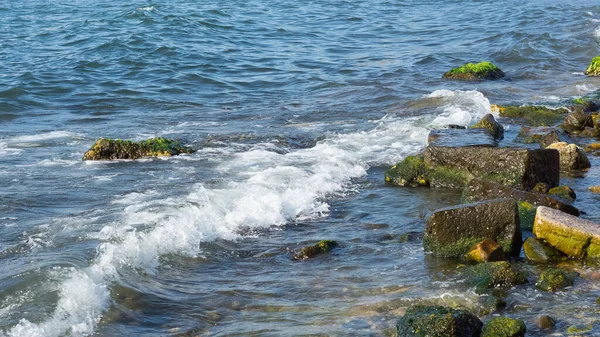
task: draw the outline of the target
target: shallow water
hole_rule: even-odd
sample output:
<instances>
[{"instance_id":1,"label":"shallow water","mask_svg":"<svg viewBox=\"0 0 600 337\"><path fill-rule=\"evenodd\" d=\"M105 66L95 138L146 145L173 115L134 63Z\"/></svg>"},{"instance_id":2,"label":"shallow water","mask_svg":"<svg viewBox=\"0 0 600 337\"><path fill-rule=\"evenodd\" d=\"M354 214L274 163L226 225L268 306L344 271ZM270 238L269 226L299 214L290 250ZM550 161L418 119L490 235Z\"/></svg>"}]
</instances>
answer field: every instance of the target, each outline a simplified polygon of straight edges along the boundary
<instances>
[{"instance_id":1,"label":"shallow water","mask_svg":"<svg viewBox=\"0 0 600 337\"><path fill-rule=\"evenodd\" d=\"M589 1L471 2L317 1L305 2L275 1L166 1L162 3L79 1L68 4L34 1L0 3L0 253L0 333L9 336L168 336L373 336L390 335L398 315L411 303L440 303L475 308L479 297L456 277L456 264L424 255L420 236L429 211L459 202L460 191L388 188L383 184L383 171L397 161L424 148L429 129L449 124L467 125L490 111L490 103L507 104L539 103L560 106L570 99L598 91L600 80L582 75L590 59L598 54L600 39L600 6ZM596 266L573 266L582 273L574 288L555 294L542 294L529 285L513 290L504 315L525 319L532 337L540 334L533 324L538 313L545 312L559 318L558 336L570 325L594 320L598 273ZM96 163L80 161L83 154L99 136L139 140L156 136L175 138L198 150L195 154L170 158ZM501 81L468 83L442 80L441 73L463 62L492 60L509 75ZM564 177L563 182L574 186L579 198L574 204L586 211L586 217L600 222L599 200L586 189L599 181L599 171L591 170L585 179ZM342 248L315 260L293 261L293 251L325 238L340 240ZM507 124L507 140L514 138L519 126ZM415 231L407 242L398 242L397 235Z\"/></svg>"}]
</instances>

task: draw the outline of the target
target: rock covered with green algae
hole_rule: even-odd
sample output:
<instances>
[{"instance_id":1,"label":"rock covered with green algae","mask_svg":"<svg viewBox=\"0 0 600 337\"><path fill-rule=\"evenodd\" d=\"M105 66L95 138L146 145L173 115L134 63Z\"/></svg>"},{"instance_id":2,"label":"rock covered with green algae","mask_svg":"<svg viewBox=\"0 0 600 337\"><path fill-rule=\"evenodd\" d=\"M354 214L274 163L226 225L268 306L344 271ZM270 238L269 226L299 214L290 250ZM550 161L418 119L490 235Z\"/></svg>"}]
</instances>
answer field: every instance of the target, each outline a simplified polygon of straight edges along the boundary
<instances>
[{"instance_id":1,"label":"rock covered with green algae","mask_svg":"<svg viewBox=\"0 0 600 337\"><path fill-rule=\"evenodd\" d=\"M426 168L424 162L423 156L407 156L404 160L393 166L390 170L385 173L385 181L391 184L401 186L410 186L414 187L421 186L429 186L429 182L427 178Z\"/></svg>"},{"instance_id":2,"label":"rock covered with green algae","mask_svg":"<svg viewBox=\"0 0 600 337\"><path fill-rule=\"evenodd\" d=\"M443 257L463 257L476 244L486 239L491 239L498 243L506 255L518 256L521 248L522 239L517 206L513 199L497 199L478 203L444 208L436 210L429 218L426 226L423 241L424 249L436 256Z\"/></svg>"},{"instance_id":3,"label":"rock covered with green algae","mask_svg":"<svg viewBox=\"0 0 600 337\"><path fill-rule=\"evenodd\" d=\"M533 262L542 263L546 263L558 261L563 259L566 256L559 251L546 244L542 241L533 237L528 237L523 244L523 248L526 259Z\"/></svg>"},{"instance_id":4,"label":"rock covered with green algae","mask_svg":"<svg viewBox=\"0 0 600 337\"><path fill-rule=\"evenodd\" d=\"M100 138L94 144L83 156L83 160L106 160L129 159L138 159L146 157L171 156L186 153L192 153L192 150L179 144L179 142L170 139L159 137L161 138L153 138L145 141L135 142L127 140Z\"/></svg>"},{"instance_id":5,"label":"rock covered with green algae","mask_svg":"<svg viewBox=\"0 0 600 337\"><path fill-rule=\"evenodd\" d=\"M543 106L499 106L497 107L500 117L515 118L522 118L529 124L535 126L551 126L557 124L564 118L564 114L569 112L567 109L563 108L554 109Z\"/></svg>"},{"instance_id":6,"label":"rock covered with green algae","mask_svg":"<svg viewBox=\"0 0 600 337\"><path fill-rule=\"evenodd\" d=\"M463 80L492 80L499 79L505 76L504 72L499 68L495 65L490 62L485 61L478 63L468 63L456 68L454 68L447 72L443 74L442 78L450 79Z\"/></svg>"},{"instance_id":7,"label":"rock covered with green algae","mask_svg":"<svg viewBox=\"0 0 600 337\"><path fill-rule=\"evenodd\" d=\"M578 273L555 268L551 268L543 271L540 275L538 280L535 285L535 287L543 291L554 292L561 289L574 285L574 280Z\"/></svg>"},{"instance_id":8,"label":"rock covered with green algae","mask_svg":"<svg viewBox=\"0 0 600 337\"><path fill-rule=\"evenodd\" d=\"M340 246L337 241L329 240L323 240L318 243L314 245L310 246L304 247L296 254L295 253L294 259L301 260L308 259L319 255L328 253L335 248Z\"/></svg>"},{"instance_id":9,"label":"rock covered with green algae","mask_svg":"<svg viewBox=\"0 0 600 337\"><path fill-rule=\"evenodd\" d=\"M591 61L588 67L585 72L585 75L592 76L600 76L600 55L595 57L591 60Z\"/></svg>"},{"instance_id":10,"label":"rock covered with green algae","mask_svg":"<svg viewBox=\"0 0 600 337\"><path fill-rule=\"evenodd\" d=\"M505 317L497 317L493 318L484 325L481 337L524 337L526 332L526 327L525 323L521 320L513 319Z\"/></svg>"},{"instance_id":11,"label":"rock covered with green algae","mask_svg":"<svg viewBox=\"0 0 600 337\"><path fill-rule=\"evenodd\" d=\"M486 290L499 287L504 288L509 288L517 285L526 283L527 281L526 277L521 273L513 268L509 262L505 261L500 261L498 262L489 262L467 267L462 273L468 283L475 287L475 291L478 293L484 293Z\"/></svg>"},{"instance_id":12,"label":"rock covered with green algae","mask_svg":"<svg viewBox=\"0 0 600 337\"><path fill-rule=\"evenodd\" d=\"M496 121L492 114L486 114L483 118L470 128L478 129L479 128L488 129L494 138L495 139L502 139L504 136L504 129L502 125Z\"/></svg>"},{"instance_id":13,"label":"rock covered with green algae","mask_svg":"<svg viewBox=\"0 0 600 337\"><path fill-rule=\"evenodd\" d=\"M570 201L574 201L576 198L576 194L574 190L568 186L566 185L560 185L562 186L555 187L548 190L548 194L556 196Z\"/></svg>"},{"instance_id":14,"label":"rock covered with green algae","mask_svg":"<svg viewBox=\"0 0 600 337\"><path fill-rule=\"evenodd\" d=\"M551 144L556 142L560 142L564 141L570 143L575 143L575 141L565 132L552 127L536 127L522 126L518 133L517 137L515 138L515 142L518 142L528 144L535 143L539 143L541 148L545 148Z\"/></svg>"},{"instance_id":15,"label":"rock covered with green algae","mask_svg":"<svg viewBox=\"0 0 600 337\"><path fill-rule=\"evenodd\" d=\"M540 206L537 210L533 230L534 235L539 239L543 240L552 247L571 257L582 259L587 258L596 259L600 258L600 225L584 219L579 218L551 208Z\"/></svg>"},{"instance_id":16,"label":"rock covered with green algae","mask_svg":"<svg viewBox=\"0 0 600 337\"><path fill-rule=\"evenodd\" d=\"M403 317L398 320L397 325L398 336L407 337L477 337L481 334L483 323L474 315L467 311L461 310L456 310L448 307L436 306L415 306L408 309Z\"/></svg>"}]
</instances>

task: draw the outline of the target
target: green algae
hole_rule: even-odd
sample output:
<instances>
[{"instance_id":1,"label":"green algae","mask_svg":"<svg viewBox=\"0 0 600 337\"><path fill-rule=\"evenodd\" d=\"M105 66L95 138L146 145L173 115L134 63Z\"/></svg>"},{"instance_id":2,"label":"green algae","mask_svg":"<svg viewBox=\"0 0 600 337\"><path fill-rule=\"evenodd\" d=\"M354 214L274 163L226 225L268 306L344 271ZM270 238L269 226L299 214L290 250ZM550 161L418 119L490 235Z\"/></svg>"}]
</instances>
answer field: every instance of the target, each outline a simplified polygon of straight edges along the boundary
<instances>
[{"instance_id":1,"label":"green algae","mask_svg":"<svg viewBox=\"0 0 600 337\"><path fill-rule=\"evenodd\" d=\"M398 163L385 173L385 181L391 184L401 186L409 186L413 187L422 186L429 186L429 181L426 176L427 174L423 156L408 156L402 161Z\"/></svg>"},{"instance_id":2,"label":"green algae","mask_svg":"<svg viewBox=\"0 0 600 337\"><path fill-rule=\"evenodd\" d=\"M539 278L535 285L539 289L543 291L553 292L573 285L577 273L573 272L569 272L561 269L555 268L551 268L545 270L541 273Z\"/></svg>"},{"instance_id":3,"label":"green algae","mask_svg":"<svg viewBox=\"0 0 600 337\"><path fill-rule=\"evenodd\" d=\"M573 201L576 199L576 195L573 189L568 186L564 185L556 187L555 187L548 190L548 194L551 195L557 196L568 200Z\"/></svg>"},{"instance_id":4,"label":"green algae","mask_svg":"<svg viewBox=\"0 0 600 337\"><path fill-rule=\"evenodd\" d=\"M519 272L513 269L510 263L506 261L501 261L499 262L491 262L474 265L467 268L464 273L468 283L475 287L475 291L478 293L482 293L489 289L497 287L509 288L519 284L527 283L527 280L525 276Z\"/></svg>"},{"instance_id":5,"label":"green algae","mask_svg":"<svg viewBox=\"0 0 600 337\"><path fill-rule=\"evenodd\" d=\"M586 75L591 76L600 76L600 55L595 57L591 60L591 61L588 67L585 72Z\"/></svg>"},{"instance_id":6,"label":"green algae","mask_svg":"<svg viewBox=\"0 0 600 337\"><path fill-rule=\"evenodd\" d=\"M529 124L535 126L548 126L555 125L563 119L563 115L569 112L568 110L563 108L553 109L542 106L507 106L499 108L499 113L501 117L514 118L522 118Z\"/></svg>"},{"instance_id":7,"label":"green algae","mask_svg":"<svg viewBox=\"0 0 600 337\"><path fill-rule=\"evenodd\" d=\"M305 247L300 250L294 257L293 259L302 260L314 257L318 255L324 254L328 253L335 248L339 247L339 243L337 241L329 240L323 240L318 243L314 245Z\"/></svg>"},{"instance_id":8,"label":"green algae","mask_svg":"<svg viewBox=\"0 0 600 337\"><path fill-rule=\"evenodd\" d=\"M468 311L460 310L456 310L448 307L436 306L419 306L421 305L408 308L404 316L399 319L397 323L397 328L398 336L407 337L451 337L474 336L479 336L483 325L479 319Z\"/></svg>"},{"instance_id":9,"label":"green algae","mask_svg":"<svg viewBox=\"0 0 600 337\"><path fill-rule=\"evenodd\" d=\"M106 160L129 159L137 159L146 157L171 156L186 153L192 153L192 150L181 145L176 141L160 137L139 142L135 142L128 140L101 138L95 142L89 150L83 156L82 160Z\"/></svg>"},{"instance_id":10,"label":"green algae","mask_svg":"<svg viewBox=\"0 0 600 337\"><path fill-rule=\"evenodd\" d=\"M521 320L513 319L505 317L497 317L493 318L484 325L481 337L524 337L526 332L526 327L525 323Z\"/></svg>"},{"instance_id":11,"label":"green algae","mask_svg":"<svg viewBox=\"0 0 600 337\"><path fill-rule=\"evenodd\" d=\"M443 74L443 78L451 79L466 80L485 79L492 80L501 78L505 76L504 72L499 68L495 65L490 62L485 61L478 63L468 63L459 67L451 69L451 70Z\"/></svg>"},{"instance_id":12,"label":"green algae","mask_svg":"<svg viewBox=\"0 0 600 337\"><path fill-rule=\"evenodd\" d=\"M521 229L532 230L535 218L536 212L536 207L532 204L526 201L518 201L517 203L518 207L520 223Z\"/></svg>"}]
</instances>

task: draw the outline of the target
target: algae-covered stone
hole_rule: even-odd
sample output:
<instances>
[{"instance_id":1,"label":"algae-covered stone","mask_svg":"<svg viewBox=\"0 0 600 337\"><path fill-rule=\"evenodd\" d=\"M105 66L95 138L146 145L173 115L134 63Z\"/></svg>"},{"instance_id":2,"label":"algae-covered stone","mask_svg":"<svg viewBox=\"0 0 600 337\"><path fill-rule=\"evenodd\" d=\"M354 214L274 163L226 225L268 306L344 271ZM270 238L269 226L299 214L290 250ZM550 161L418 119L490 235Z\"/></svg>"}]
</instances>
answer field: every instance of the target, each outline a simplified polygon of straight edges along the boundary
<instances>
[{"instance_id":1,"label":"algae-covered stone","mask_svg":"<svg viewBox=\"0 0 600 337\"><path fill-rule=\"evenodd\" d=\"M572 257L579 258L600 258L600 225L587 220L581 219L563 212L548 207L540 206L537 210L536 217L534 223L533 232L536 237L543 240L548 244L565 254Z\"/></svg>"},{"instance_id":2,"label":"algae-covered stone","mask_svg":"<svg viewBox=\"0 0 600 337\"><path fill-rule=\"evenodd\" d=\"M567 329L567 334L570 335L575 335L586 334L594 329L594 324L590 323L588 324L580 324L569 326Z\"/></svg>"},{"instance_id":3,"label":"algae-covered stone","mask_svg":"<svg viewBox=\"0 0 600 337\"><path fill-rule=\"evenodd\" d=\"M477 179L471 179L463 191L463 200L466 202L475 202L498 198L510 198L519 201L519 214L525 217L521 219L521 223L528 223L530 217L535 215L535 210L532 210L527 203L536 207L541 206L551 207L576 216L580 215L579 210L573 206L544 194L534 193L523 191L496 183ZM532 219L529 228L533 224Z\"/></svg>"},{"instance_id":4,"label":"algae-covered stone","mask_svg":"<svg viewBox=\"0 0 600 337\"><path fill-rule=\"evenodd\" d=\"M446 175L458 183L462 182L466 183L473 177L481 179L494 181L506 185L527 190L533 188L537 183L542 182L546 183L553 187L558 185L559 179L559 155L557 151L544 149L534 150L515 148L478 147L458 147L428 146L424 153L424 161L427 168L438 171L445 170L445 174L438 177L430 179L431 186L443 185Z\"/></svg>"},{"instance_id":5,"label":"algae-covered stone","mask_svg":"<svg viewBox=\"0 0 600 337\"><path fill-rule=\"evenodd\" d=\"M492 135L495 139L502 139L504 136L504 129L502 125L496 121L492 114L486 114L482 119L472 126L472 128L477 129L485 129L489 130Z\"/></svg>"},{"instance_id":6,"label":"algae-covered stone","mask_svg":"<svg viewBox=\"0 0 600 337\"><path fill-rule=\"evenodd\" d=\"M517 137L514 141L528 144L533 143L539 143L541 148L545 148L551 144L557 142L562 142L575 143L575 141L567 134L563 131L550 127L536 127L522 126L519 131Z\"/></svg>"},{"instance_id":7,"label":"algae-covered stone","mask_svg":"<svg viewBox=\"0 0 600 337\"><path fill-rule=\"evenodd\" d=\"M568 110L563 108L554 109L542 106L504 106L499 109L500 117L515 118L522 118L529 124L535 126L548 126L555 125L563 119L563 114L567 114Z\"/></svg>"},{"instance_id":8,"label":"algae-covered stone","mask_svg":"<svg viewBox=\"0 0 600 337\"><path fill-rule=\"evenodd\" d=\"M472 63L468 63L460 67L454 68L447 72L443 74L442 78L462 80L479 80L477 79L493 80L501 78L505 76L504 72L499 68L490 62L485 61L476 64Z\"/></svg>"},{"instance_id":9,"label":"algae-covered stone","mask_svg":"<svg viewBox=\"0 0 600 337\"><path fill-rule=\"evenodd\" d=\"M165 138L153 138L145 141L135 142L125 140L100 138L83 156L83 160L106 160L129 159L137 159L147 157L169 156L178 155L184 153L192 153L191 149L182 146L176 141Z\"/></svg>"},{"instance_id":10,"label":"algae-covered stone","mask_svg":"<svg viewBox=\"0 0 600 337\"><path fill-rule=\"evenodd\" d=\"M551 187L548 184L544 183L538 183L532 188L531 192L535 193L539 193L546 194Z\"/></svg>"},{"instance_id":11,"label":"algae-covered stone","mask_svg":"<svg viewBox=\"0 0 600 337\"><path fill-rule=\"evenodd\" d=\"M391 184L401 186L410 186L414 187L421 186L429 186L429 181L426 176L426 170L423 158L422 156L408 156L402 161L393 166L390 170L385 173L385 181Z\"/></svg>"},{"instance_id":12,"label":"algae-covered stone","mask_svg":"<svg viewBox=\"0 0 600 337\"><path fill-rule=\"evenodd\" d=\"M514 270L509 262L505 261L500 261L498 262L493 262L483 263L468 267L463 271L463 275L466 279L468 283L474 286L477 293L482 293L489 289L498 287L507 288L526 283L527 281L526 277L518 271Z\"/></svg>"},{"instance_id":13,"label":"algae-covered stone","mask_svg":"<svg viewBox=\"0 0 600 337\"><path fill-rule=\"evenodd\" d=\"M502 248L494 240L486 239L473 246L465 256L466 260L481 263L485 262L502 261L507 259Z\"/></svg>"},{"instance_id":14,"label":"algae-covered stone","mask_svg":"<svg viewBox=\"0 0 600 337\"><path fill-rule=\"evenodd\" d=\"M398 336L407 337L477 337L481 334L483 323L474 315L467 311L453 309L448 307L436 306L415 306L408 309L403 317L398 320L397 325Z\"/></svg>"},{"instance_id":15,"label":"algae-covered stone","mask_svg":"<svg viewBox=\"0 0 600 337\"><path fill-rule=\"evenodd\" d=\"M528 237L523 244L524 253L527 260L540 263L546 263L560 260L565 257L561 252L544 243L544 242L538 239L533 237Z\"/></svg>"},{"instance_id":16,"label":"algae-covered stone","mask_svg":"<svg viewBox=\"0 0 600 337\"><path fill-rule=\"evenodd\" d=\"M498 311L505 308L507 304L505 299L501 297L493 295L489 295L482 298L484 299L480 301L481 306L480 313L482 315L487 315Z\"/></svg>"},{"instance_id":17,"label":"algae-covered stone","mask_svg":"<svg viewBox=\"0 0 600 337\"><path fill-rule=\"evenodd\" d=\"M560 161L560 169L564 171L569 171L584 170L590 168L591 166L590 162L585 152L580 149L577 145L573 144L568 144L565 142L559 142L551 144L546 148L550 149L554 149L559 151Z\"/></svg>"},{"instance_id":18,"label":"algae-covered stone","mask_svg":"<svg viewBox=\"0 0 600 337\"><path fill-rule=\"evenodd\" d=\"M536 318L536 324L540 330L549 330L553 329L556 325L556 321L550 316L546 315L541 315Z\"/></svg>"},{"instance_id":19,"label":"algae-covered stone","mask_svg":"<svg viewBox=\"0 0 600 337\"><path fill-rule=\"evenodd\" d=\"M564 185L552 188L548 191L548 194L553 195L572 201L576 199L576 194L574 190L568 186Z\"/></svg>"},{"instance_id":20,"label":"algae-covered stone","mask_svg":"<svg viewBox=\"0 0 600 337\"><path fill-rule=\"evenodd\" d=\"M295 259L302 260L314 257L315 256L328 253L335 248L339 247L339 243L337 241L329 240L323 240L318 243L314 245L305 247L300 250L294 257Z\"/></svg>"},{"instance_id":21,"label":"algae-covered stone","mask_svg":"<svg viewBox=\"0 0 600 337\"><path fill-rule=\"evenodd\" d=\"M517 201L518 208L520 221L521 229L532 230L535 217L536 210L536 206L526 201Z\"/></svg>"},{"instance_id":22,"label":"algae-covered stone","mask_svg":"<svg viewBox=\"0 0 600 337\"><path fill-rule=\"evenodd\" d=\"M563 270L556 268L551 268L543 271L540 275L538 280L535 285L535 287L543 291L553 292L573 285L575 277L577 276L577 273Z\"/></svg>"},{"instance_id":23,"label":"algae-covered stone","mask_svg":"<svg viewBox=\"0 0 600 337\"><path fill-rule=\"evenodd\" d=\"M513 199L498 199L478 203L438 209L431 215L427 223L423 240L425 251L432 252L435 256L446 257L462 257L477 243L486 239L491 239L499 244L506 255L518 256L520 251L522 239L517 206Z\"/></svg>"},{"instance_id":24,"label":"algae-covered stone","mask_svg":"<svg viewBox=\"0 0 600 337\"><path fill-rule=\"evenodd\" d=\"M526 327L525 323L521 320L513 319L505 317L497 317L493 318L484 325L481 337L524 337L526 332Z\"/></svg>"},{"instance_id":25,"label":"algae-covered stone","mask_svg":"<svg viewBox=\"0 0 600 337\"><path fill-rule=\"evenodd\" d=\"M585 75L592 76L600 76L600 55L595 57L591 60L591 61L588 67L585 72Z\"/></svg>"}]
</instances>

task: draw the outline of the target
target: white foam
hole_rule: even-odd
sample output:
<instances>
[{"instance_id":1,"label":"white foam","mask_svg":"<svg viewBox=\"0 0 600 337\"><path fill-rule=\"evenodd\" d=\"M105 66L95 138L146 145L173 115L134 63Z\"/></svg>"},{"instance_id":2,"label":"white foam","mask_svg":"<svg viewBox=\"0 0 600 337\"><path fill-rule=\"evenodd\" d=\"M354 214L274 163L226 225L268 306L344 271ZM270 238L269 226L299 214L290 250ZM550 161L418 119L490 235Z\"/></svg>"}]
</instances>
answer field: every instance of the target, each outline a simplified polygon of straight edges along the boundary
<instances>
[{"instance_id":1,"label":"white foam","mask_svg":"<svg viewBox=\"0 0 600 337\"><path fill-rule=\"evenodd\" d=\"M576 85L576 88L577 92L583 95L593 92L597 90L597 87L590 84L579 84L581 85Z\"/></svg>"},{"instance_id":2,"label":"white foam","mask_svg":"<svg viewBox=\"0 0 600 337\"><path fill-rule=\"evenodd\" d=\"M154 6L146 6L148 7L142 7L136 9L139 11L153 11L155 9Z\"/></svg>"},{"instance_id":3,"label":"white foam","mask_svg":"<svg viewBox=\"0 0 600 337\"><path fill-rule=\"evenodd\" d=\"M69 138L79 138L83 137L79 134L67 131L53 131L50 132L32 135L28 135L13 137L8 139L9 141L14 142L32 142L48 140L54 139Z\"/></svg>"},{"instance_id":4,"label":"white foam","mask_svg":"<svg viewBox=\"0 0 600 337\"><path fill-rule=\"evenodd\" d=\"M598 27L594 30L594 31L593 35L596 42L596 43L600 44L600 26Z\"/></svg>"},{"instance_id":5,"label":"white foam","mask_svg":"<svg viewBox=\"0 0 600 337\"><path fill-rule=\"evenodd\" d=\"M89 267L82 270L71 270L61 286L60 300L50 319L35 323L23 319L9 331L9 336L60 336L67 333L72 336L83 336L91 334L110 301L108 286L111 282L118 281L120 268L137 269L150 274L155 272L162 255L169 254L194 257L202 255L202 244L217 239L234 240L240 237L242 229L270 228L298 220L323 216L329 212L328 198L353 192L352 180L365 175L369 166L393 163L424 148L429 128L442 118L453 123L466 123L491 111L488 100L477 91L433 93L448 98L443 113L461 110L460 116L449 115L414 118L385 117L370 131L331 136L310 148L284 153L278 153L259 148L227 156L217 169L227 181L217 188L208 188L200 184L194 186L188 195L176 198L160 199L158 192L131 193L116 199L112 204L125 206L120 221L106 225L94 238L106 240L97 249L97 256Z\"/></svg>"},{"instance_id":6,"label":"white foam","mask_svg":"<svg viewBox=\"0 0 600 337\"><path fill-rule=\"evenodd\" d=\"M16 155L20 154L23 150L22 149L10 148L6 142L0 142L0 157Z\"/></svg>"},{"instance_id":7,"label":"white foam","mask_svg":"<svg viewBox=\"0 0 600 337\"><path fill-rule=\"evenodd\" d=\"M443 112L435 118L431 125L439 127L451 124L456 124L466 126L470 124L475 120L479 119L489 113L493 114L498 117L497 112L492 112L491 106L489 100L480 92L474 90L468 91L452 91L444 89L435 91L424 97L433 98L443 98L444 103Z\"/></svg>"}]
</instances>

